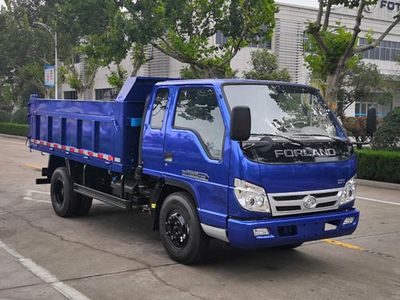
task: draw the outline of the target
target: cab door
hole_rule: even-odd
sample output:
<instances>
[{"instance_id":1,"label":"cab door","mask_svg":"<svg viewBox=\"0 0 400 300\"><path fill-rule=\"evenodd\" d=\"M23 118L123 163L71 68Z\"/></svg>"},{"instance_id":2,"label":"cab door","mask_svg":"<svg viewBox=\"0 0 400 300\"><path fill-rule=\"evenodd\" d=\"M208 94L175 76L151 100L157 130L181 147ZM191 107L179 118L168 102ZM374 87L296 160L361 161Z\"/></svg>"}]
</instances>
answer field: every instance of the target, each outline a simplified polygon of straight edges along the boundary
<instances>
[{"instance_id":1,"label":"cab door","mask_svg":"<svg viewBox=\"0 0 400 300\"><path fill-rule=\"evenodd\" d=\"M187 86L176 89L174 99L171 103L165 136L164 157L166 176L170 180L174 180L178 183L184 183L191 188L196 197L201 223L222 228L226 227L228 187L229 173L230 147L227 135L227 123L221 112L222 98L218 97L213 86Z\"/></svg>"},{"instance_id":2,"label":"cab door","mask_svg":"<svg viewBox=\"0 0 400 300\"><path fill-rule=\"evenodd\" d=\"M154 93L150 101L147 111L146 119L144 124L142 143L142 159L145 173L148 174L158 176L162 176L164 169L164 148L165 132L166 118L171 95L169 88L159 87Z\"/></svg>"}]
</instances>

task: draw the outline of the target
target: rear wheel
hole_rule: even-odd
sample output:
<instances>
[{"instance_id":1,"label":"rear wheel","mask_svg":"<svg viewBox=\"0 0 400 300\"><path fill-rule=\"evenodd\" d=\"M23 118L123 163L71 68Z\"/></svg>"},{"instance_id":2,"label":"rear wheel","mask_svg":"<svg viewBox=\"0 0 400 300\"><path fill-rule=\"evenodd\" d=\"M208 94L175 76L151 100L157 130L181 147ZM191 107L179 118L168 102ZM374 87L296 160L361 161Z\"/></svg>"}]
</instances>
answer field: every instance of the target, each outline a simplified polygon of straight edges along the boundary
<instances>
[{"instance_id":1,"label":"rear wheel","mask_svg":"<svg viewBox=\"0 0 400 300\"><path fill-rule=\"evenodd\" d=\"M73 187L73 181L71 177L68 173L65 167L58 167L54 172L51 179L51 185L50 189L52 206L56 214L61 217L68 217L72 216L76 213L78 205L78 200L74 192Z\"/></svg>"},{"instance_id":2,"label":"rear wheel","mask_svg":"<svg viewBox=\"0 0 400 300\"><path fill-rule=\"evenodd\" d=\"M75 193L78 201L78 206L76 211L76 215L79 216L85 216L89 213L92 203L93 198L80 194Z\"/></svg>"},{"instance_id":3,"label":"rear wheel","mask_svg":"<svg viewBox=\"0 0 400 300\"><path fill-rule=\"evenodd\" d=\"M170 195L166 198L161 207L159 223L160 237L163 244L169 256L176 261L185 264L191 264L200 260L207 250L209 239L202 230L195 206L189 194L182 192L178 192Z\"/></svg>"},{"instance_id":4,"label":"rear wheel","mask_svg":"<svg viewBox=\"0 0 400 300\"><path fill-rule=\"evenodd\" d=\"M61 217L82 216L87 215L91 207L92 203L92 198L74 192L74 182L73 178L69 175L65 167L58 167L54 172L52 176L50 189L51 195L51 200L53 208L56 214Z\"/></svg>"}]
</instances>

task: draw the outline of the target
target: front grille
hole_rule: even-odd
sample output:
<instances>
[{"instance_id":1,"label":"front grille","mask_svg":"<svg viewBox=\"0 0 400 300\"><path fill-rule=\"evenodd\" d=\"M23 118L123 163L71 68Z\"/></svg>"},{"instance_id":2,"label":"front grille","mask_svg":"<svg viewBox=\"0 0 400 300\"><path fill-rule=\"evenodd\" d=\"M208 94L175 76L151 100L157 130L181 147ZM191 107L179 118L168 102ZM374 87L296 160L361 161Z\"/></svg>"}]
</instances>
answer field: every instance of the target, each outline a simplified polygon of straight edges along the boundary
<instances>
[{"instance_id":1,"label":"front grille","mask_svg":"<svg viewBox=\"0 0 400 300\"><path fill-rule=\"evenodd\" d=\"M330 202L321 203L317 204L316 208L317 207L318 208L323 207L327 207L332 206L336 204L336 201L332 201Z\"/></svg>"},{"instance_id":2,"label":"front grille","mask_svg":"<svg viewBox=\"0 0 400 300\"><path fill-rule=\"evenodd\" d=\"M336 209L334 208L338 208L340 200L340 193L341 189L331 189L327 190L307 191L298 192L282 193L267 194L269 199L271 207L272 215L276 216L301 214ZM315 197L316 203L313 208L308 208L305 204L305 199L309 196Z\"/></svg>"},{"instance_id":3,"label":"front grille","mask_svg":"<svg viewBox=\"0 0 400 300\"><path fill-rule=\"evenodd\" d=\"M274 197L275 201L287 201L298 200L302 200L304 197L304 195L290 195L288 196L276 196ZM313 196L318 199L318 198L322 198L331 197L337 195L338 192L336 191L332 191L334 192L318 193L311 194L309 195Z\"/></svg>"},{"instance_id":4,"label":"front grille","mask_svg":"<svg viewBox=\"0 0 400 300\"><path fill-rule=\"evenodd\" d=\"M279 211L290 211L297 210L301 209L301 206L276 206L276 210Z\"/></svg>"}]
</instances>

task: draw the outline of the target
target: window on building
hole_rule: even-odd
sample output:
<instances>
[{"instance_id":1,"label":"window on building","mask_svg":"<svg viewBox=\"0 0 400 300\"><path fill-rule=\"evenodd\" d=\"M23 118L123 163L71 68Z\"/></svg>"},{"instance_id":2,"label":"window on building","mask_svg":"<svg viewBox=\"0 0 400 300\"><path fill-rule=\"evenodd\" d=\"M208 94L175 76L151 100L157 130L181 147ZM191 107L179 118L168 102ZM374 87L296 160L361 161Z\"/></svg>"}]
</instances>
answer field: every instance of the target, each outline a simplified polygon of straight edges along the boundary
<instances>
[{"instance_id":1,"label":"window on building","mask_svg":"<svg viewBox=\"0 0 400 300\"><path fill-rule=\"evenodd\" d=\"M355 105L355 116L358 117L363 117L367 116L368 111L372 106L373 108L373 103L365 102L356 102Z\"/></svg>"},{"instance_id":2,"label":"window on building","mask_svg":"<svg viewBox=\"0 0 400 300\"><path fill-rule=\"evenodd\" d=\"M253 48L268 49L272 49L272 43L269 39L269 41L262 41L261 38L257 38L257 42L250 43L248 46L248 47ZM221 32L217 32L216 35L216 44L219 45L223 45L228 42L228 38L224 36Z\"/></svg>"},{"instance_id":3,"label":"window on building","mask_svg":"<svg viewBox=\"0 0 400 300\"><path fill-rule=\"evenodd\" d=\"M81 62L81 55L79 54L75 54L77 55L74 55L73 59L73 63L76 64Z\"/></svg>"},{"instance_id":4,"label":"window on building","mask_svg":"<svg viewBox=\"0 0 400 300\"><path fill-rule=\"evenodd\" d=\"M153 104L150 124L151 128L156 129L161 129L162 127L166 109L168 103L169 91L168 89L162 89L158 90Z\"/></svg>"},{"instance_id":5,"label":"window on building","mask_svg":"<svg viewBox=\"0 0 400 300\"><path fill-rule=\"evenodd\" d=\"M223 45L227 43L228 42L228 38L223 35L221 31L220 33L219 30L216 34L216 44L221 45Z\"/></svg>"},{"instance_id":6,"label":"window on building","mask_svg":"<svg viewBox=\"0 0 400 300\"><path fill-rule=\"evenodd\" d=\"M372 102L356 102L355 105L355 116L358 117L366 117L369 109L375 107L377 111L377 116L380 118L384 118L391 110L391 103L384 104L380 104Z\"/></svg>"},{"instance_id":7,"label":"window on building","mask_svg":"<svg viewBox=\"0 0 400 300\"><path fill-rule=\"evenodd\" d=\"M400 58L400 42L386 41L382 41L379 47L366 51L361 53L361 58L368 59L388 61L396 61L396 59ZM364 45L368 44L368 42L366 38L361 38L360 37L359 42L360 45Z\"/></svg>"},{"instance_id":8,"label":"window on building","mask_svg":"<svg viewBox=\"0 0 400 300\"><path fill-rule=\"evenodd\" d=\"M116 95L115 96L114 90L110 88L105 88L107 89L96 89L95 92L95 99L98 100L110 100L114 99Z\"/></svg>"},{"instance_id":9,"label":"window on building","mask_svg":"<svg viewBox=\"0 0 400 300\"><path fill-rule=\"evenodd\" d=\"M77 91L73 90L74 91L64 91L64 99L78 99Z\"/></svg>"},{"instance_id":10,"label":"window on building","mask_svg":"<svg viewBox=\"0 0 400 300\"><path fill-rule=\"evenodd\" d=\"M222 157L225 128L215 92L210 88L188 88L180 91L177 101L174 122L174 128L182 129L186 129L194 132L202 143L209 156L214 159L219 159Z\"/></svg>"}]
</instances>

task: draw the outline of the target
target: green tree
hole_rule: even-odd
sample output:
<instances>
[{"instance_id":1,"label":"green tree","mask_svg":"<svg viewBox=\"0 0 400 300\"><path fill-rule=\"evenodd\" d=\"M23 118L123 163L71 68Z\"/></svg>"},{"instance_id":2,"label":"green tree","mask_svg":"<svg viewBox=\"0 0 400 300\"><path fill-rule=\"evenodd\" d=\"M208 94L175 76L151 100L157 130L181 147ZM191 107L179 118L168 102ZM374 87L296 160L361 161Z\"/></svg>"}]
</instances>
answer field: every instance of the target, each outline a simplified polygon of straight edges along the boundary
<instances>
[{"instance_id":1,"label":"green tree","mask_svg":"<svg viewBox=\"0 0 400 300\"><path fill-rule=\"evenodd\" d=\"M77 49L78 53L86 55L93 62L103 67L109 67L114 64L117 68L106 77L108 81L116 90L120 89L127 76L128 71L124 69L121 64L122 60L129 57L131 62L130 76L136 76L141 66L153 59L152 51L145 51L149 48L140 43L137 38L129 39L127 34L131 31L132 20L125 19L126 12L121 9L119 2L112 0L96 0L84 1L72 0L61 6L61 13L64 19L72 19L76 20L73 30L80 32L80 39L81 43ZM103 16L100 21L88 24L86 23L93 19L91 14L95 10Z\"/></svg>"},{"instance_id":2,"label":"green tree","mask_svg":"<svg viewBox=\"0 0 400 300\"><path fill-rule=\"evenodd\" d=\"M54 64L54 37L40 27L35 26L35 22L41 22L49 25L52 29L58 33L59 55L59 60L65 60L72 55L80 44L84 32L77 29L76 22L66 22L67 19L63 18L62 11L66 2L61 0L47 0L42 1L32 0L10 0L6 2L6 9L0 10L0 88L6 88L11 91L12 105L14 111L19 107L25 106L30 94L37 93L43 96L48 92L44 85L44 73L43 68L45 64Z\"/></svg>"},{"instance_id":3,"label":"green tree","mask_svg":"<svg viewBox=\"0 0 400 300\"><path fill-rule=\"evenodd\" d=\"M360 61L354 66L344 71L339 81L339 86L337 96L337 100L338 106L343 108L343 112L356 101L373 102L385 105L393 100L393 95L386 87L386 77L382 74L381 74L376 65Z\"/></svg>"},{"instance_id":4,"label":"green tree","mask_svg":"<svg viewBox=\"0 0 400 300\"><path fill-rule=\"evenodd\" d=\"M86 99L84 98L93 99L92 91L96 74L99 66L96 60L89 58L83 58L83 61L78 64L74 64L72 60L60 68L61 78L63 82L68 83L69 86L77 91L78 99Z\"/></svg>"},{"instance_id":5,"label":"green tree","mask_svg":"<svg viewBox=\"0 0 400 300\"><path fill-rule=\"evenodd\" d=\"M273 0L218 0L214 1L198 0L138 0L121 2L126 35L131 43L137 43L143 45L151 44L155 48L167 55L176 59L181 62L189 65L186 73L190 72L196 77L225 77L233 74L230 65L232 59L240 49L252 42L260 42L270 38L275 23L274 18L276 8ZM220 33L227 38L224 43L217 45L209 42L216 33Z\"/></svg>"},{"instance_id":6,"label":"green tree","mask_svg":"<svg viewBox=\"0 0 400 300\"><path fill-rule=\"evenodd\" d=\"M381 149L400 150L400 108L398 107L392 111L384 118L384 122L378 129L374 136L372 146L377 149Z\"/></svg>"},{"instance_id":7,"label":"green tree","mask_svg":"<svg viewBox=\"0 0 400 300\"><path fill-rule=\"evenodd\" d=\"M31 93L39 92L43 95L45 91L44 84L43 65L49 62L47 58L51 56L51 49L53 49L47 36L42 32L36 33L32 28L32 23L37 14L36 10L32 12L32 7L27 6L24 1L22 6L12 0L7 3L9 9L0 11L0 88L8 90L11 98L12 106L24 106Z\"/></svg>"},{"instance_id":8,"label":"green tree","mask_svg":"<svg viewBox=\"0 0 400 300\"><path fill-rule=\"evenodd\" d=\"M115 71L111 71L111 74L107 76L107 80L110 85L110 86L114 87L117 91L120 91L127 78L128 72L119 64L117 64L116 69Z\"/></svg>"},{"instance_id":9,"label":"green tree","mask_svg":"<svg viewBox=\"0 0 400 300\"><path fill-rule=\"evenodd\" d=\"M256 50L251 52L251 57L250 62L252 69L244 74L245 78L250 79L264 80L285 81L289 82L291 79L290 75L287 69L280 69L279 66L278 61L276 56L264 48L263 50Z\"/></svg>"},{"instance_id":10,"label":"green tree","mask_svg":"<svg viewBox=\"0 0 400 300\"><path fill-rule=\"evenodd\" d=\"M314 74L318 74L317 78L321 79L325 84L325 97L328 102L336 102L339 85L339 81L343 73L354 63L354 57L363 52L377 47L396 25L400 22L400 17L398 13L395 17L393 21L378 38L373 38L371 33L368 36L368 43L365 45L357 45L359 35L361 31L361 26L365 10L368 5L373 5L377 4L378 0L319 0L319 8L316 21L309 23L308 27L306 31L311 40L311 44L315 46L316 50L310 53L306 58L310 68ZM354 27L350 29L340 25L339 28L331 28L330 25L332 8L334 5L355 9L356 13ZM338 106L338 115L343 115L343 108Z\"/></svg>"}]
</instances>

